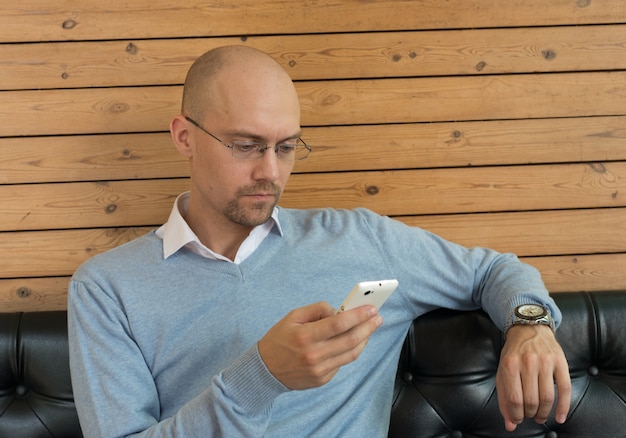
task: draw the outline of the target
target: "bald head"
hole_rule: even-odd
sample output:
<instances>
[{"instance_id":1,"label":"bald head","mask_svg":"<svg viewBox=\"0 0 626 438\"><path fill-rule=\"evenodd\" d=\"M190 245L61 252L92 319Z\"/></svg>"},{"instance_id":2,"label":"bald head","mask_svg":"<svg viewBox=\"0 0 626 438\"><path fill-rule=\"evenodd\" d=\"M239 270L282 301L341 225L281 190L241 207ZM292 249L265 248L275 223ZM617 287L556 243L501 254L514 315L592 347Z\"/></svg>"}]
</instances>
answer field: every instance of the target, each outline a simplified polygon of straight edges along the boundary
<instances>
[{"instance_id":1,"label":"bald head","mask_svg":"<svg viewBox=\"0 0 626 438\"><path fill-rule=\"evenodd\" d=\"M198 58L193 64L188 72L185 80L181 113L201 121L207 112L215 109L224 104L223 100L226 94L245 93L264 87L272 89L281 88L295 95L295 89L290 77L277 62L265 53L251 47L238 45L220 47L210 50Z\"/></svg>"}]
</instances>

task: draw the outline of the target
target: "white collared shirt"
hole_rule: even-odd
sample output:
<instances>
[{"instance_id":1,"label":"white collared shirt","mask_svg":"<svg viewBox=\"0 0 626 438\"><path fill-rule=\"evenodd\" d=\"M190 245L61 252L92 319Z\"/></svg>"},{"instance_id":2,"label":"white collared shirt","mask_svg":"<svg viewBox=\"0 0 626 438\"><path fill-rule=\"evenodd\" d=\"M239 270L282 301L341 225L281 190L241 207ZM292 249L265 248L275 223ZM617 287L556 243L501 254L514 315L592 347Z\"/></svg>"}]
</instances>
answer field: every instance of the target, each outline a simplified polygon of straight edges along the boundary
<instances>
[{"instance_id":1,"label":"white collared shirt","mask_svg":"<svg viewBox=\"0 0 626 438\"><path fill-rule=\"evenodd\" d=\"M177 197L167 222L156 231L156 235L163 240L163 256L165 260L183 247L205 258L232 262L226 257L213 251L204 245L192 230L184 219L184 215L188 208L190 192L184 192ZM255 251L275 226L282 237L282 230L278 218L278 211L275 207L271 217L267 222L253 228L249 235L242 243L238 250L234 260L235 265L241 263L251 254Z\"/></svg>"}]
</instances>

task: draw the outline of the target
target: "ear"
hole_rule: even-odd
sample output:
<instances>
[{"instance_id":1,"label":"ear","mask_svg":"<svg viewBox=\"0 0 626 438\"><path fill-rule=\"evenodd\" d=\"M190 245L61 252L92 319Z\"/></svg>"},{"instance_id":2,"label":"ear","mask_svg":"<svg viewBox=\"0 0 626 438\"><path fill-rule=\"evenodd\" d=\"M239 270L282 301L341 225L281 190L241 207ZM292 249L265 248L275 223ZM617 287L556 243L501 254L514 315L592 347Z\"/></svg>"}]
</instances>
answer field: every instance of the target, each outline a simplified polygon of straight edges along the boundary
<instances>
[{"instance_id":1,"label":"ear","mask_svg":"<svg viewBox=\"0 0 626 438\"><path fill-rule=\"evenodd\" d=\"M182 115L178 115L172 119L170 123L170 133L175 146L180 154L188 158L191 158L193 154L191 146L189 142L189 123Z\"/></svg>"}]
</instances>

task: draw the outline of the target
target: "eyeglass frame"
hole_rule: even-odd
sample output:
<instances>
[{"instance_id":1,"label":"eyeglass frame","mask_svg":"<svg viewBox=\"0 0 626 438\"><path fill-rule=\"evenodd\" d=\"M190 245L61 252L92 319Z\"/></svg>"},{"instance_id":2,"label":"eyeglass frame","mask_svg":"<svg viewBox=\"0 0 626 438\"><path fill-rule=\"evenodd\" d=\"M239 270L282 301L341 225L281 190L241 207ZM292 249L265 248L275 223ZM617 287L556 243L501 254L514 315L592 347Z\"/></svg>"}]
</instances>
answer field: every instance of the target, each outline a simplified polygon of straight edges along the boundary
<instances>
[{"instance_id":1,"label":"eyeglass frame","mask_svg":"<svg viewBox=\"0 0 626 438\"><path fill-rule=\"evenodd\" d=\"M231 144L229 144L219 138L210 132L189 116L183 116L186 120L223 145L231 150L231 153L234 158L247 159L252 160L262 158L265 152L270 147L265 143L250 141L235 141ZM256 151L261 153L260 157L248 158L235 156L235 145L238 143L245 143L255 147ZM278 151L279 147L287 145L294 148L294 155L295 153L295 148L299 146L298 144L292 145L282 143L276 144L273 148L277 158L282 161L291 162L301 161L305 160L312 151L311 147L304 142L299 136L297 139L308 152L304 157L291 160L280 158Z\"/></svg>"}]
</instances>

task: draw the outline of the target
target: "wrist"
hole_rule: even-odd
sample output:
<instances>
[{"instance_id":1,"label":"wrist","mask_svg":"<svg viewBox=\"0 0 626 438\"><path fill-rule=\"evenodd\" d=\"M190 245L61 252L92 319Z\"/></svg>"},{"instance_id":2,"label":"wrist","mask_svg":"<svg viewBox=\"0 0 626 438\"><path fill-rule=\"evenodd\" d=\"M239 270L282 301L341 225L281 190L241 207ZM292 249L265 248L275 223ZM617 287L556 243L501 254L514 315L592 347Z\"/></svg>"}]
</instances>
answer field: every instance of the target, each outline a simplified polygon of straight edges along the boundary
<instances>
[{"instance_id":1,"label":"wrist","mask_svg":"<svg viewBox=\"0 0 626 438\"><path fill-rule=\"evenodd\" d=\"M504 332L505 338L508 330L515 326L545 326L549 328L554 332L554 322L549 310L544 306L537 304L529 303L531 304L522 304L516 307L507 322Z\"/></svg>"}]
</instances>

